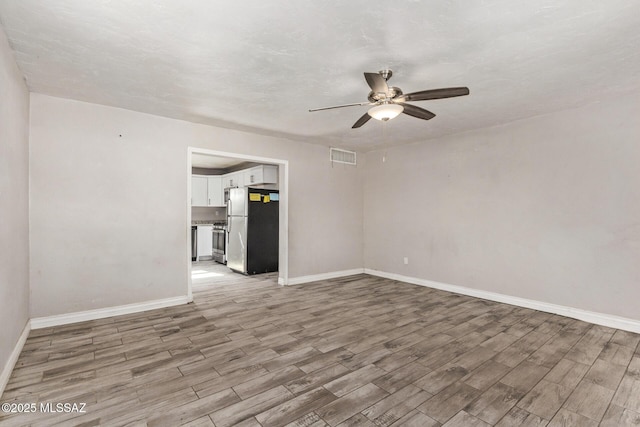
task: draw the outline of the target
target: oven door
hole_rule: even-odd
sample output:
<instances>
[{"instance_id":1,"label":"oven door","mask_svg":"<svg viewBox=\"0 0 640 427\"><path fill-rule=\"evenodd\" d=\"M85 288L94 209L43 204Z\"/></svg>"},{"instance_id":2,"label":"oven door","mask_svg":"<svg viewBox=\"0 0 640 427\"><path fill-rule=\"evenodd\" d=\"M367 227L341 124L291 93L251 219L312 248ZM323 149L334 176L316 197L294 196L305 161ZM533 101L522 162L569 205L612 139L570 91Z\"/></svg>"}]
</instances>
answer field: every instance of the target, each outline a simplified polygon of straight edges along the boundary
<instances>
[{"instance_id":1,"label":"oven door","mask_svg":"<svg viewBox=\"0 0 640 427\"><path fill-rule=\"evenodd\" d=\"M226 233L224 229L214 228L213 233L213 259L220 263L225 263L225 255Z\"/></svg>"}]
</instances>

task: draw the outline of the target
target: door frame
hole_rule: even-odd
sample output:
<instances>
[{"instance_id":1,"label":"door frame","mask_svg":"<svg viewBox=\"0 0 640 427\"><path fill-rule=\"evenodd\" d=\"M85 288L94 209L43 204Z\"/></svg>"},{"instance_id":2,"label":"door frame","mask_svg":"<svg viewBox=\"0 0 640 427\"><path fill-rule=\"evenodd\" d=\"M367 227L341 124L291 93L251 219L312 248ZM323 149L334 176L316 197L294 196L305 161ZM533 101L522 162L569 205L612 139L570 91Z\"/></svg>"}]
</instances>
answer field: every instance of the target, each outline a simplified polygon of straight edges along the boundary
<instances>
[{"instance_id":1,"label":"door frame","mask_svg":"<svg viewBox=\"0 0 640 427\"><path fill-rule=\"evenodd\" d=\"M201 154L219 157L231 158L259 163L268 163L278 165L278 186L281 196L279 202L279 253L278 284L283 285L287 285L289 276L288 271L288 262L289 258L288 245L288 237L289 233L288 224L288 202L289 168L288 160L214 150L189 146L187 149L187 209L187 224L186 235L188 244L186 253L187 267L187 280L188 286L187 293L189 301L193 301L192 284L192 279L191 275L192 271L191 250L191 198L192 190L191 186L192 164L192 154Z\"/></svg>"}]
</instances>

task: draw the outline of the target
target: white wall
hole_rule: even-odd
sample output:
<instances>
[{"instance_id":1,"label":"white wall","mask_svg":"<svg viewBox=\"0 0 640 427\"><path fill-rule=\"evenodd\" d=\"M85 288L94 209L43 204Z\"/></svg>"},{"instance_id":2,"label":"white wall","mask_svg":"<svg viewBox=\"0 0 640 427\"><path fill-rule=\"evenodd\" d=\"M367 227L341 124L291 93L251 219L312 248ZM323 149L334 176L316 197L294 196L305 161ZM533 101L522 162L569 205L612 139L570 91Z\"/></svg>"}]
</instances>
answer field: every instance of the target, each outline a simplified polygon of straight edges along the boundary
<instances>
[{"instance_id":1,"label":"white wall","mask_svg":"<svg viewBox=\"0 0 640 427\"><path fill-rule=\"evenodd\" d=\"M187 146L288 160L290 169L289 194L289 278L359 268L363 266L362 193L361 169L351 167L332 167L328 159L328 148L170 119L114 108L31 93L31 262L32 318L187 295Z\"/></svg>"},{"instance_id":2,"label":"white wall","mask_svg":"<svg viewBox=\"0 0 640 427\"><path fill-rule=\"evenodd\" d=\"M640 102L640 94L636 94L594 103L578 109L560 112L495 127L386 150L386 163L381 162L385 151L368 152L365 179L365 267L376 270L631 318L640 320ZM409 257L409 265L403 265L403 256Z\"/></svg>"},{"instance_id":3,"label":"white wall","mask_svg":"<svg viewBox=\"0 0 640 427\"><path fill-rule=\"evenodd\" d=\"M638 170L640 130L638 94L602 101L579 108L490 128L366 154L358 168L330 164L326 147L190 123L114 108L35 94L31 94L31 317L40 317L186 295L187 260L187 146L289 160L290 171L289 199L289 278L360 268L366 268L637 319L640 276L640 180ZM401 263L406 255L410 265Z\"/></svg>"},{"instance_id":4,"label":"white wall","mask_svg":"<svg viewBox=\"0 0 640 427\"><path fill-rule=\"evenodd\" d=\"M1 375L29 318L29 231L28 227L29 189L29 162L28 158L29 120L29 95L21 73L17 67L4 33L0 28L0 373ZM4 385L0 380L0 394Z\"/></svg>"}]
</instances>

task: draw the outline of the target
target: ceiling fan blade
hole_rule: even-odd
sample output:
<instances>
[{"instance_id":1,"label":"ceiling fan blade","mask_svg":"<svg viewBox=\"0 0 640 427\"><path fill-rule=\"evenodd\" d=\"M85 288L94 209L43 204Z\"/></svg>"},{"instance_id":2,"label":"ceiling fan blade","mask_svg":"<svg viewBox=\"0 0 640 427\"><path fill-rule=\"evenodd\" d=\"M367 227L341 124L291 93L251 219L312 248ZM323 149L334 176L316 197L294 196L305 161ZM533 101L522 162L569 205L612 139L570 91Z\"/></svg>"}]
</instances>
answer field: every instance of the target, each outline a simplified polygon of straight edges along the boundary
<instances>
[{"instance_id":1,"label":"ceiling fan blade","mask_svg":"<svg viewBox=\"0 0 640 427\"><path fill-rule=\"evenodd\" d=\"M358 119L352 127L353 128L358 128L365 124L367 122L368 122L371 117L368 113L368 112Z\"/></svg>"},{"instance_id":2,"label":"ceiling fan blade","mask_svg":"<svg viewBox=\"0 0 640 427\"><path fill-rule=\"evenodd\" d=\"M378 73L366 73L365 71L364 75L367 82L370 87L374 93L382 93L387 94L389 89L386 80Z\"/></svg>"},{"instance_id":3,"label":"ceiling fan blade","mask_svg":"<svg viewBox=\"0 0 640 427\"><path fill-rule=\"evenodd\" d=\"M418 101L436 99L440 99L461 96L469 95L469 89L466 87L454 87L452 88L443 88L439 89L427 90L405 94L396 99L401 102L412 101Z\"/></svg>"},{"instance_id":4,"label":"ceiling fan blade","mask_svg":"<svg viewBox=\"0 0 640 427\"><path fill-rule=\"evenodd\" d=\"M404 107L403 113L414 117L426 120L432 119L436 115L429 111L419 107L410 104L402 103L397 103Z\"/></svg>"},{"instance_id":5,"label":"ceiling fan blade","mask_svg":"<svg viewBox=\"0 0 640 427\"><path fill-rule=\"evenodd\" d=\"M347 104L335 106L318 108L313 109L309 109L309 112L332 109L347 107L356 106L371 105L371 103L369 102L360 102L362 103L357 103Z\"/></svg>"}]
</instances>

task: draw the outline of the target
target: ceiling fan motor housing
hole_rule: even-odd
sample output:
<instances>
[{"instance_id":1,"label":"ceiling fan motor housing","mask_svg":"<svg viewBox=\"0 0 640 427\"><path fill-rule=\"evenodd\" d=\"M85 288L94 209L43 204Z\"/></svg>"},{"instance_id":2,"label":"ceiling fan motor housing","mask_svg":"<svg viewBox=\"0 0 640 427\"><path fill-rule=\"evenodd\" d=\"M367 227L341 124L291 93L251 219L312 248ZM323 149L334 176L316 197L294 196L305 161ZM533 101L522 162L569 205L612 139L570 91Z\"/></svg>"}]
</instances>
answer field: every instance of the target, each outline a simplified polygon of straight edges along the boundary
<instances>
[{"instance_id":1,"label":"ceiling fan motor housing","mask_svg":"<svg viewBox=\"0 0 640 427\"><path fill-rule=\"evenodd\" d=\"M400 88L396 87L389 87L387 93L378 92L378 93L371 91L368 96L368 100L373 103L377 103L378 102L387 100L391 100L400 96L404 93Z\"/></svg>"}]
</instances>

